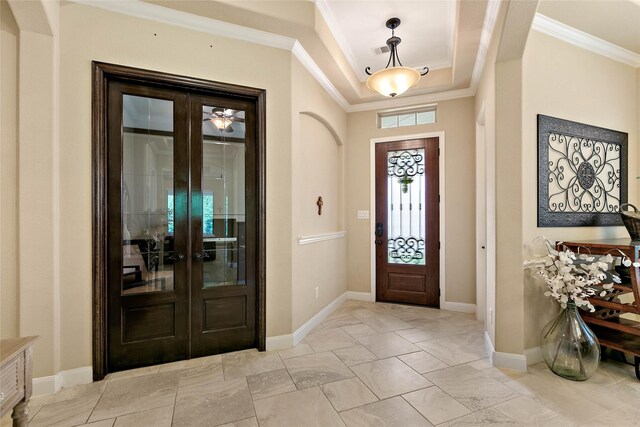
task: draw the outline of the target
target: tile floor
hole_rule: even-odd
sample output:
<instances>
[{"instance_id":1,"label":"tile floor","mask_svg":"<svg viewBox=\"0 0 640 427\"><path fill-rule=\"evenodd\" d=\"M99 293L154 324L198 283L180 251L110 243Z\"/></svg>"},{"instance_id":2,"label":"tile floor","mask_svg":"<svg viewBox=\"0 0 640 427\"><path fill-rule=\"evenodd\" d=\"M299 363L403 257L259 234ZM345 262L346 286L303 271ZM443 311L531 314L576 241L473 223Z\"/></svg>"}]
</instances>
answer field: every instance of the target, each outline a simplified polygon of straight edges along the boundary
<instances>
[{"instance_id":1,"label":"tile floor","mask_svg":"<svg viewBox=\"0 0 640 427\"><path fill-rule=\"evenodd\" d=\"M179 362L113 374L101 382L64 389L54 395L33 398L30 407L31 426L91 426L95 427L148 426L322 426L419 426L442 425L612 426L640 425L640 382L635 379L632 366L613 362L604 363L592 379L579 383L562 379L552 374L544 364L530 365L528 373L492 368L487 358L481 325L470 315L408 306L347 301L297 346L283 351L261 353L251 350Z\"/></svg>"}]
</instances>

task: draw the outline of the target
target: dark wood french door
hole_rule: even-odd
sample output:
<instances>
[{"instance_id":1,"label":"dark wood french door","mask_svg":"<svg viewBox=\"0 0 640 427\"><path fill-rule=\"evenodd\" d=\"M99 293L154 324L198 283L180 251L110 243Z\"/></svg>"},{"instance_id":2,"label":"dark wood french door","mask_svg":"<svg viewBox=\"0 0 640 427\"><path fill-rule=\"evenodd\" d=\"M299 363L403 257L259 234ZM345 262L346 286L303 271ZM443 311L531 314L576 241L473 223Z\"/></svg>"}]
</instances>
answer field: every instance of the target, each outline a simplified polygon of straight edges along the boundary
<instances>
[{"instance_id":1,"label":"dark wood french door","mask_svg":"<svg viewBox=\"0 0 640 427\"><path fill-rule=\"evenodd\" d=\"M375 230L376 256L376 301L408 303L439 307L439 147L438 138L428 138L375 144L376 209Z\"/></svg>"},{"instance_id":2,"label":"dark wood french door","mask_svg":"<svg viewBox=\"0 0 640 427\"><path fill-rule=\"evenodd\" d=\"M104 357L101 374L132 368L248 348L265 346L259 336L257 292L262 261L259 255L261 240L259 215L261 195L257 102L247 97L207 94L202 91L119 80L105 82L105 155L104 242L106 247L103 282L106 300L105 315Z\"/></svg>"}]
</instances>

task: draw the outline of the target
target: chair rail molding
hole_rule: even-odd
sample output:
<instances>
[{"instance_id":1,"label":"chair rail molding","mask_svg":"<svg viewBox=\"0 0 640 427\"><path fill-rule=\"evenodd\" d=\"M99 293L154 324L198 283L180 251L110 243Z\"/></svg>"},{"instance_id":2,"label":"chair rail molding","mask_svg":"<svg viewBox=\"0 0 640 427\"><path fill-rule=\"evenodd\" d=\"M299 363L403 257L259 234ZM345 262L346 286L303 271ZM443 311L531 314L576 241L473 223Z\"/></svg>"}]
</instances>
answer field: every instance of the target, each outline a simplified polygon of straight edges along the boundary
<instances>
[{"instance_id":1,"label":"chair rail molding","mask_svg":"<svg viewBox=\"0 0 640 427\"><path fill-rule=\"evenodd\" d=\"M324 241L338 239L343 238L347 235L347 231L336 231L338 232L333 232L314 235L304 236L299 236L298 241L299 245L305 245Z\"/></svg>"}]
</instances>

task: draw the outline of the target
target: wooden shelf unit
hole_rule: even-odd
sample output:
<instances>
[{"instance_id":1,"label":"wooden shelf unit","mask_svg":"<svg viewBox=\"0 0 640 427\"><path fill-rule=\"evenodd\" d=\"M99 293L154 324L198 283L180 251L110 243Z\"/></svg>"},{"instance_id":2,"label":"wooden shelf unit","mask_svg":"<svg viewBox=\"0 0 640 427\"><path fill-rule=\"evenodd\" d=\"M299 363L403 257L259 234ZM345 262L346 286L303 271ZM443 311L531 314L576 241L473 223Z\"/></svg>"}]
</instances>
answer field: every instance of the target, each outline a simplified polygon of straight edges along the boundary
<instances>
[{"instance_id":1,"label":"wooden shelf unit","mask_svg":"<svg viewBox=\"0 0 640 427\"><path fill-rule=\"evenodd\" d=\"M625 318L620 316L630 313L640 316L640 294L639 290L640 276L640 268L630 266L630 278L626 283L615 284L612 291L603 297L596 297L590 298L590 302L596 307L596 312L592 313L580 311L583 320L589 324L602 346L633 355L636 376L640 381L640 321ZM610 254L614 257L620 257L624 254L633 262L640 262L640 241L633 241L628 238L620 239L573 241L558 242L555 249L562 250L569 249L576 253L585 253L593 255L603 255ZM632 301L624 303L619 300L624 296L631 296Z\"/></svg>"}]
</instances>

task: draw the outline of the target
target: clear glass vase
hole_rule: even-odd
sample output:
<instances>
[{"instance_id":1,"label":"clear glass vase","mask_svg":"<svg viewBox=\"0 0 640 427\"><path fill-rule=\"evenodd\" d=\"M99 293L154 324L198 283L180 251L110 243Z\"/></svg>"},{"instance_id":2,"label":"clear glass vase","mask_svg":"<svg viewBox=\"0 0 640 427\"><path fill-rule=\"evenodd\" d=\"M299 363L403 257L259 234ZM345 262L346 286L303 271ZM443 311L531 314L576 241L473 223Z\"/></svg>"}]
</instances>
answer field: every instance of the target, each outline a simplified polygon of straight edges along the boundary
<instances>
[{"instance_id":1,"label":"clear glass vase","mask_svg":"<svg viewBox=\"0 0 640 427\"><path fill-rule=\"evenodd\" d=\"M542 351L545 362L554 373L569 380L582 381L589 379L596 371L599 365L600 357L600 346L595 335L582 319L575 304L569 303L566 309L562 310L555 319L550 322L542 329Z\"/></svg>"}]
</instances>

